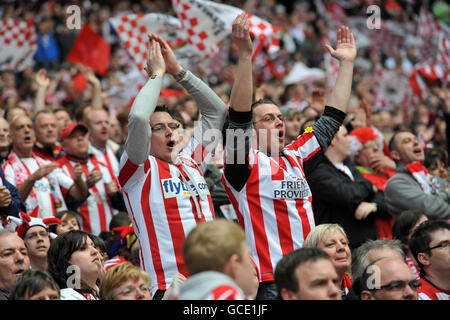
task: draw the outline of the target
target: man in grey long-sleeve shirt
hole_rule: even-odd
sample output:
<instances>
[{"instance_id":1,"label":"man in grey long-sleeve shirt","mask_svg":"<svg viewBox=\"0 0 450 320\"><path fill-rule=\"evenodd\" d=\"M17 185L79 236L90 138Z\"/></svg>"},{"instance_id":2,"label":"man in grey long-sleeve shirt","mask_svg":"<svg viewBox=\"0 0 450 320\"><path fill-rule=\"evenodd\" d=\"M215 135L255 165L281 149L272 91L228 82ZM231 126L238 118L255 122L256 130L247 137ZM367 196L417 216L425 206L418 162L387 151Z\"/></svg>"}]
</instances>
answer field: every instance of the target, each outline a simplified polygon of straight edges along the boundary
<instances>
[{"instance_id":1,"label":"man in grey long-sleeve shirt","mask_svg":"<svg viewBox=\"0 0 450 320\"><path fill-rule=\"evenodd\" d=\"M149 35L150 44L147 56L147 72L150 78L138 94L129 113L129 128L126 149L121 158L119 179L127 209L140 242L141 254L141 266L152 278L154 299L160 299L165 291L170 285L174 276L178 273L188 276L182 256L182 244L189 231L199 223L214 219L214 212L211 197L203 176L207 156L217 144L226 115L226 106L218 96L203 82L188 71L182 69L171 49L163 39L155 35ZM180 154L179 124L171 115L169 110L156 106L160 93L163 77L166 72L172 75L188 92L196 100L202 116L200 122L196 125L192 139Z\"/></svg>"},{"instance_id":2,"label":"man in grey long-sleeve shirt","mask_svg":"<svg viewBox=\"0 0 450 320\"><path fill-rule=\"evenodd\" d=\"M412 132L402 131L395 134L391 139L389 146L392 158L396 161L397 165L396 174L389 179L386 185L385 194L385 199L389 212L396 218L402 211L410 209L418 209L423 211L428 218L441 219L446 219L450 218L450 185L445 181L437 177L425 174L425 171L418 171L418 169L426 169L422 165L424 158L424 152L417 137Z\"/></svg>"}]
</instances>

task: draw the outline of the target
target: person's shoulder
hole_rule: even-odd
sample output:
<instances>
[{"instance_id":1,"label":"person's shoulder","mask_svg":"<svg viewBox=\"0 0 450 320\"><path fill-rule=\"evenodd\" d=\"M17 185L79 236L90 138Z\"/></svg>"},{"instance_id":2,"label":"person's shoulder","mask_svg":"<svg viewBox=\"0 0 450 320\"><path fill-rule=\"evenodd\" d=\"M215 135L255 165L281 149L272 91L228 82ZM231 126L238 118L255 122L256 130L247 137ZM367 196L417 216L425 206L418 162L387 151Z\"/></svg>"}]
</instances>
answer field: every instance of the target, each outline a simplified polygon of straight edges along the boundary
<instances>
[{"instance_id":1,"label":"person's shoulder","mask_svg":"<svg viewBox=\"0 0 450 320\"><path fill-rule=\"evenodd\" d=\"M60 290L60 299L63 300L87 300L84 296L72 288L65 288Z\"/></svg>"},{"instance_id":2,"label":"person's shoulder","mask_svg":"<svg viewBox=\"0 0 450 320\"><path fill-rule=\"evenodd\" d=\"M205 300L245 300L246 298L240 290L234 286L229 284L224 284L216 287L208 293L204 299Z\"/></svg>"}]
</instances>

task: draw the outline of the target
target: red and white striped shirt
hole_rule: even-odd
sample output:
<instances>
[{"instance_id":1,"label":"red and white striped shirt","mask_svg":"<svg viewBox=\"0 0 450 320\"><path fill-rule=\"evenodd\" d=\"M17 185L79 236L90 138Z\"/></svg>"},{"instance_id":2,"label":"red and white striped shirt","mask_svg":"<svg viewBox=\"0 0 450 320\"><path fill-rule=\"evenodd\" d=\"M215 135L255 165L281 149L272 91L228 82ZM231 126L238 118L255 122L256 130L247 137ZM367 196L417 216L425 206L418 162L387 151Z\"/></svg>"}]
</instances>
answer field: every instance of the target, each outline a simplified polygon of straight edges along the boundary
<instances>
[{"instance_id":1,"label":"red and white striped shirt","mask_svg":"<svg viewBox=\"0 0 450 320\"><path fill-rule=\"evenodd\" d=\"M70 176L66 175L60 168L57 168L50 173L35 182L32 189L24 202L28 213L32 212L36 206L39 206L39 218L53 217L58 211L63 211L67 209L64 197L67 193L74 183ZM8 158L8 161L3 164L3 170L7 181L17 187L23 184L25 180L42 166L52 163L50 161L42 159L34 154L30 157L24 158L20 158L12 151Z\"/></svg>"},{"instance_id":2,"label":"red and white striped shirt","mask_svg":"<svg viewBox=\"0 0 450 320\"><path fill-rule=\"evenodd\" d=\"M119 188L117 178L119 174L119 162L114 152L110 146L108 144L104 150L102 150L92 144L90 144L89 153L93 154L100 163L104 164L107 168L110 174L110 175L116 183Z\"/></svg>"},{"instance_id":3,"label":"red and white striped shirt","mask_svg":"<svg viewBox=\"0 0 450 320\"><path fill-rule=\"evenodd\" d=\"M86 181L86 177L92 170L96 170L102 173L102 179L97 182L94 186L89 189L89 196L83 203L78 210L82 219L82 230L97 235L104 231L108 231L110 222L112 218L117 212L117 210L112 208L104 184L114 180L107 167L98 161L93 157L86 159L84 162L64 154L58 162L63 172L70 176L72 176L74 166L78 163L82 166L83 173L82 176L83 180Z\"/></svg>"},{"instance_id":4,"label":"red and white striped shirt","mask_svg":"<svg viewBox=\"0 0 450 320\"><path fill-rule=\"evenodd\" d=\"M450 291L448 290L443 290L436 287L425 279L423 278L419 279L419 281L422 285L421 289L418 290L419 296L419 300L450 300Z\"/></svg>"},{"instance_id":5,"label":"red and white striped shirt","mask_svg":"<svg viewBox=\"0 0 450 320\"><path fill-rule=\"evenodd\" d=\"M304 240L315 225L315 221L312 207L312 197L310 188L306 180L305 172L311 173L322 160L326 149L329 145L345 118L345 113L338 109L326 106L322 115L311 128L306 128L304 133L283 149L276 158L257 150L251 146L252 140L245 138L253 135L248 135L253 123L252 111L244 112L237 112L230 108L226 140L226 157L224 173L222 181L237 215L239 222L245 231L247 242L251 251L251 256L258 267L261 282L274 280L273 272L278 261L289 252L302 247ZM241 158L245 158L244 165L239 163Z\"/></svg>"},{"instance_id":6,"label":"red and white striped shirt","mask_svg":"<svg viewBox=\"0 0 450 320\"><path fill-rule=\"evenodd\" d=\"M314 217L311 203L312 199L311 192L305 177L302 163L314 156L321 148L318 141L313 133L305 133L292 143L283 149L282 156L277 159L255 149L250 150L249 157L250 175L244 187L239 191L235 190L224 175L222 179L229 197L237 214L240 225L244 228L252 257L260 270L260 281L270 281L274 280L273 272L278 261L286 254L301 247L308 234L315 225Z\"/></svg>"},{"instance_id":7,"label":"red and white striped shirt","mask_svg":"<svg viewBox=\"0 0 450 320\"><path fill-rule=\"evenodd\" d=\"M214 219L214 211L211 196L199 166L192 158L179 156L179 164L170 164L150 155L142 165L133 164L125 151L120 162L119 182L122 189L126 206L132 221L135 232L140 242L141 266L152 277L153 283L157 283L157 288L153 287L152 294L156 293L156 289L166 290L171 283L173 278L178 272L187 276L182 255L182 244L186 236L198 223Z\"/></svg>"}]
</instances>

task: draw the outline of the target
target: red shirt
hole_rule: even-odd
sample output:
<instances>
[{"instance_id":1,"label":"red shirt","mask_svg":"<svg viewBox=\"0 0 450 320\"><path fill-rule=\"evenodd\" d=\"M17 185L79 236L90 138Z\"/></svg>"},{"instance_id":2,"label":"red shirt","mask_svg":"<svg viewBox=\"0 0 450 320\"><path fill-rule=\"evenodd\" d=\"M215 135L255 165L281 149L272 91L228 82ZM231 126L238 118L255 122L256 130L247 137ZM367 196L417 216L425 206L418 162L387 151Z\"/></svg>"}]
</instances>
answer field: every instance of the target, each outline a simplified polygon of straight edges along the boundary
<instances>
[{"instance_id":1,"label":"red shirt","mask_svg":"<svg viewBox=\"0 0 450 320\"><path fill-rule=\"evenodd\" d=\"M450 290L444 290L437 287L433 284L424 278L422 278L419 280L422 285L421 289L419 291L418 289L419 296L419 300L450 300Z\"/></svg>"}]
</instances>

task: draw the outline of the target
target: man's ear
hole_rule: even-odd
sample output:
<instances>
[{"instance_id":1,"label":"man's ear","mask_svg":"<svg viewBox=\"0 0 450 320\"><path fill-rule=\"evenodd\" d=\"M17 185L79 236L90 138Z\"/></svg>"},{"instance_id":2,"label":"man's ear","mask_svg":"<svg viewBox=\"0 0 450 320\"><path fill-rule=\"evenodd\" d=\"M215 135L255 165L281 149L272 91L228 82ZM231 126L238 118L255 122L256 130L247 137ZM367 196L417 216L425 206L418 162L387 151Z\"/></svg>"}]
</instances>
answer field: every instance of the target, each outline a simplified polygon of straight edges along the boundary
<instances>
[{"instance_id":1,"label":"man's ear","mask_svg":"<svg viewBox=\"0 0 450 320\"><path fill-rule=\"evenodd\" d=\"M400 155L398 151L396 150L391 150L390 153L392 159L398 161L400 160Z\"/></svg>"},{"instance_id":2,"label":"man's ear","mask_svg":"<svg viewBox=\"0 0 450 320\"><path fill-rule=\"evenodd\" d=\"M375 299L372 294L369 290L363 290L360 295L361 300L375 300Z\"/></svg>"},{"instance_id":3,"label":"man's ear","mask_svg":"<svg viewBox=\"0 0 450 320\"><path fill-rule=\"evenodd\" d=\"M430 258L429 254L421 252L422 253L418 253L417 258L418 262L425 266L429 266L430 264Z\"/></svg>"},{"instance_id":4,"label":"man's ear","mask_svg":"<svg viewBox=\"0 0 450 320\"><path fill-rule=\"evenodd\" d=\"M284 288L282 288L280 292L281 298L282 296L282 300L298 300L295 294L295 293L288 289Z\"/></svg>"},{"instance_id":5,"label":"man's ear","mask_svg":"<svg viewBox=\"0 0 450 320\"><path fill-rule=\"evenodd\" d=\"M235 279L235 275L236 275L238 271L237 272L238 263L242 262L241 261L241 259L238 254L232 254L225 264L223 271L224 273L233 279Z\"/></svg>"}]
</instances>

